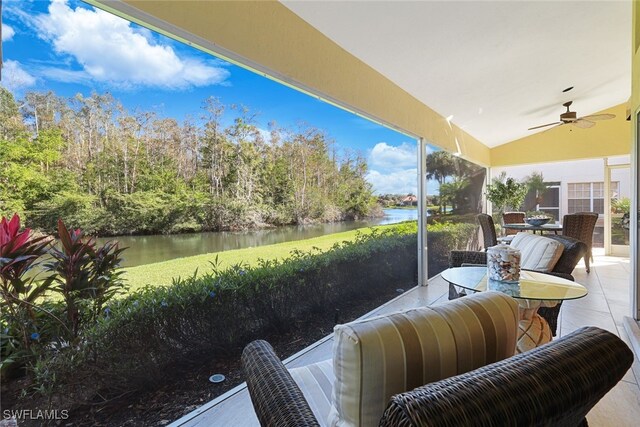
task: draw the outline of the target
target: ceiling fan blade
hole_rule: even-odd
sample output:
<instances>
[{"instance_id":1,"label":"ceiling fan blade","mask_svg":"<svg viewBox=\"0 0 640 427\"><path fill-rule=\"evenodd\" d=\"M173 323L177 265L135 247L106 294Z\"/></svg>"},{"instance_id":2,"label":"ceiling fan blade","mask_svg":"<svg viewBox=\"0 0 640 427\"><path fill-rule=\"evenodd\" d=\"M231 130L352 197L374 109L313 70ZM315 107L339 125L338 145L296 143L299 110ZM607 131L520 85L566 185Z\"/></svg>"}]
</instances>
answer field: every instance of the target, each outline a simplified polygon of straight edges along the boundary
<instances>
[{"instance_id":1,"label":"ceiling fan blade","mask_svg":"<svg viewBox=\"0 0 640 427\"><path fill-rule=\"evenodd\" d=\"M616 117L614 114L597 114L593 115L590 115L579 118L582 119L586 119L591 121L604 120L612 119Z\"/></svg>"},{"instance_id":2,"label":"ceiling fan blade","mask_svg":"<svg viewBox=\"0 0 640 427\"><path fill-rule=\"evenodd\" d=\"M563 124L563 122L552 122L554 123L550 123L534 127L527 129L529 130L533 130L549 126Z\"/></svg>"},{"instance_id":3,"label":"ceiling fan blade","mask_svg":"<svg viewBox=\"0 0 640 427\"><path fill-rule=\"evenodd\" d=\"M583 119L585 118L580 118L570 124L572 124L579 128L586 129L595 126L595 123L589 120Z\"/></svg>"}]
</instances>

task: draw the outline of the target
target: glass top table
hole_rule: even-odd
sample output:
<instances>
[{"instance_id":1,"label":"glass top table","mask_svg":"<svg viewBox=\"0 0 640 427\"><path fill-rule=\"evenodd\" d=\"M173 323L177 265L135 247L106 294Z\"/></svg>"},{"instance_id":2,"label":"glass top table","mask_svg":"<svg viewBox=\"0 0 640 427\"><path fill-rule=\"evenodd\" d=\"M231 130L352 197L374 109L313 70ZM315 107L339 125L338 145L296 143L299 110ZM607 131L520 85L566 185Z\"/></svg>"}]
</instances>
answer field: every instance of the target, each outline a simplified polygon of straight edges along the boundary
<instances>
[{"instance_id":1,"label":"glass top table","mask_svg":"<svg viewBox=\"0 0 640 427\"><path fill-rule=\"evenodd\" d=\"M519 283L511 283L489 280L487 276L487 266L480 267L460 267L444 270L441 274L442 278L455 285L468 290L475 291L497 290L518 299L537 300L551 300L556 301L583 298L588 292L584 286L566 279L538 272L526 271L521 271Z\"/></svg>"},{"instance_id":2,"label":"glass top table","mask_svg":"<svg viewBox=\"0 0 640 427\"><path fill-rule=\"evenodd\" d=\"M546 224L538 226L531 225L526 223L509 223L503 225L503 228L508 229L524 231L539 231L542 233L544 231L553 231L556 235L558 231L564 230L561 224Z\"/></svg>"},{"instance_id":3,"label":"glass top table","mask_svg":"<svg viewBox=\"0 0 640 427\"><path fill-rule=\"evenodd\" d=\"M474 292L493 290L504 293L516 299L519 306L519 315L517 351L524 352L548 342L553 338L548 322L538 313L538 309L542 307L552 308L558 305L561 301L582 298L588 294L588 290L583 286L572 281L539 272L521 271L519 282L515 283L502 282L488 279L486 265L477 267L464 267L450 268L441 272L441 277L456 287L465 289Z\"/></svg>"}]
</instances>

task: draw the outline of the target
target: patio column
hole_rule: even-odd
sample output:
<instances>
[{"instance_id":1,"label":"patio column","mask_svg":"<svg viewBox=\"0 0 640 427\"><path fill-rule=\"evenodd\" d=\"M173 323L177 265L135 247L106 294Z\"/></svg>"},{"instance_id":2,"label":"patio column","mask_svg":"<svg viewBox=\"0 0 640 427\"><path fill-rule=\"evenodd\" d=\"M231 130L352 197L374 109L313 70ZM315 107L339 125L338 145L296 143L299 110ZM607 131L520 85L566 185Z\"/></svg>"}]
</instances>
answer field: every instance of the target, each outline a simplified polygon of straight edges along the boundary
<instances>
[{"instance_id":1,"label":"patio column","mask_svg":"<svg viewBox=\"0 0 640 427\"><path fill-rule=\"evenodd\" d=\"M418 240L418 286L427 286L428 275L427 252L427 222L426 195L427 191L426 184L426 143L424 138L419 138L417 142L418 148L418 177L417 195L418 201L418 232L417 236Z\"/></svg>"},{"instance_id":2,"label":"patio column","mask_svg":"<svg viewBox=\"0 0 640 427\"><path fill-rule=\"evenodd\" d=\"M632 316L636 321L640 320L640 268L639 264L640 250L640 229L639 225L640 215L640 174L639 170L640 166L640 108L633 113L632 121L633 125L632 130L633 139L631 153L631 192L630 223L630 265L631 269L630 280L630 284Z\"/></svg>"}]
</instances>

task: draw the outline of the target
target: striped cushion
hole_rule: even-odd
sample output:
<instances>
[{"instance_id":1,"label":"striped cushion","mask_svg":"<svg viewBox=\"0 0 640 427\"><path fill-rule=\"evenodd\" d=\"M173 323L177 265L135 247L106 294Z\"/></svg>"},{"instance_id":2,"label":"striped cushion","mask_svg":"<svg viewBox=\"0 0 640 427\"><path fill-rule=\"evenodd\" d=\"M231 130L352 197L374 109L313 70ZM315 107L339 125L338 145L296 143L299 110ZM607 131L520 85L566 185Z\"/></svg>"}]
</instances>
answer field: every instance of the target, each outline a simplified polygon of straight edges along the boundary
<instances>
[{"instance_id":1,"label":"striped cushion","mask_svg":"<svg viewBox=\"0 0 640 427\"><path fill-rule=\"evenodd\" d=\"M551 272L562 255L564 249L564 245L558 241L542 236L531 234L524 232L520 232L514 238L510 245L512 247L520 250L521 254L521 268L531 270L543 272Z\"/></svg>"},{"instance_id":2,"label":"striped cushion","mask_svg":"<svg viewBox=\"0 0 640 427\"><path fill-rule=\"evenodd\" d=\"M420 308L336 326L334 330L334 356L333 363L335 378L329 424L333 426L370 426L377 425L391 396L428 383L469 371L511 356L515 353L518 325L518 305L516 301L502 293L484 292L436 306Z\"/></svg>"},{"instance_id":3,"label":"striped cushion","mask_svg":"<svg viewBox=\"0 0 640 427\"><path fill-rule=\"evenodd\" d=\"M300 388L314 415L321 426L326 426L331 406L331 400L332 390L335 379L332 360L330 359L324 361L289 370L291 375Z\"/></svg>"}]
</instances>

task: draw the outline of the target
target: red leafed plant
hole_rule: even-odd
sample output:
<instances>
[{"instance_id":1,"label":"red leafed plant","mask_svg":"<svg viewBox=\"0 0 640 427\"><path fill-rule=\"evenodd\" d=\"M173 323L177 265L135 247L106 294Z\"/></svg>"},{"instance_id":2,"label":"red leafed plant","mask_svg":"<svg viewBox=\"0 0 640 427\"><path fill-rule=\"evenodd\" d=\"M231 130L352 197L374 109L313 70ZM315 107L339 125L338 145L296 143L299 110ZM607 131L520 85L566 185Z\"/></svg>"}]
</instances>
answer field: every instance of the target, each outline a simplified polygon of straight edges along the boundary
<instances>
[{"instance_id":1,"label":"red leafed plant","mask_svg":"<svg viewBox=\"0 0 640 427\"><path fill-rule=\"evenodd\" d=\"M4 216L0 222L0 277L2 281L3 292L6 289L5 295L13 295L22 294L28 292L25 288L25 283L23 279L24 274L31 269L38 258L45 254L50 241L46 236L38 237L33 237L31 230L27 228L20 232L20 218L16 213L9 222ZM31 301L36 298L43 289L33 288L27 300ZM13 285L13 290L8 286Z\"/></svg>"},{"instance_id":2,"label":"red leafed plant","mask_svg":"<svg viewBox=\"0 0 640 427\"><path fill-rule=\"evenodd\" d=\"M35 280L35 276L28 277L27 273L36 265L40 257L46 253L50 240L45 236L35 238L29 228L20 231L20 218L16 213L10 221L3 217L0 222L0 307L3 313L2 320L14 334L19 334L24 348L28 349L37 333L34 322L35 316L34 311L36 299L48 289L53 279Z\"/></svg>"},{"instance_id":3,"label":"red leafed plant","mask_svg":"<svg viewBox=\"0 0 640 427\"><path fill-rule=\"evenodd\" d=\"M80 229L73 230L66 227L62 220L58 220L58 235L60 242L60 248L53 247L50 252L53 261L45 263L44 268L48 271L56 273L52 290L62 295L65 301L67 318L73 339L77 338L82 324L94 322L99 315L104 303L124 288L120 277L122 273L117 270L121 261L120 254L125 249L120 249L117 243L109 242L103 246L97 248L95 239L91 237L86 237ZM84 311L86 305L89 309Z\"/></svg>"}]
</instances>

